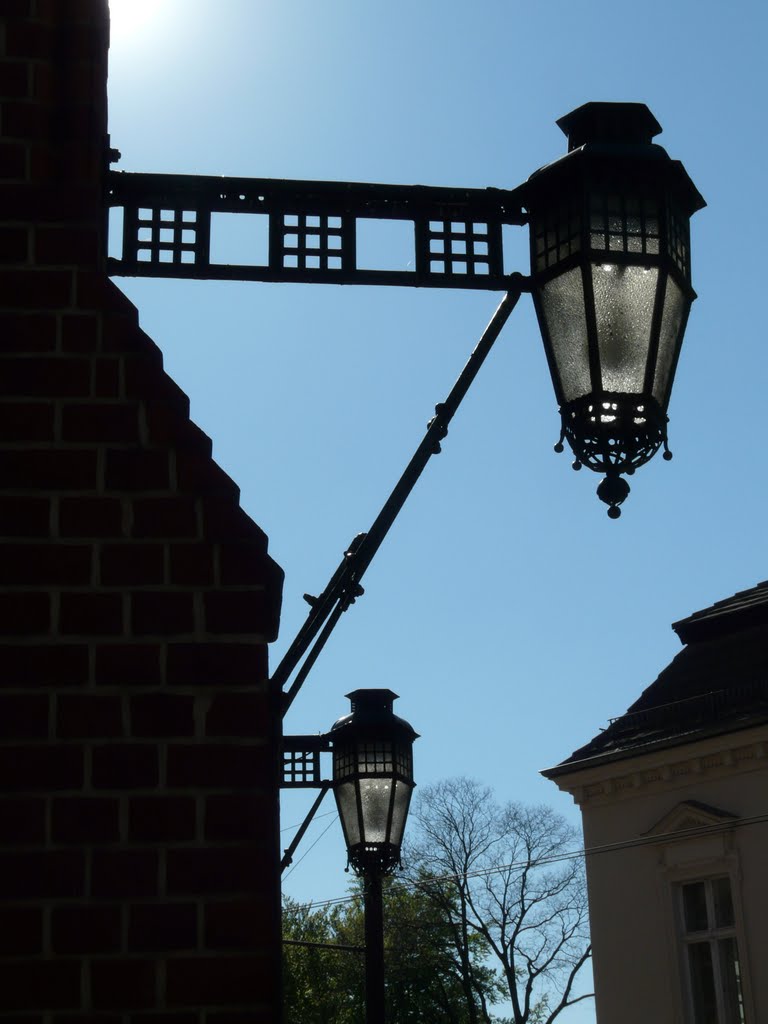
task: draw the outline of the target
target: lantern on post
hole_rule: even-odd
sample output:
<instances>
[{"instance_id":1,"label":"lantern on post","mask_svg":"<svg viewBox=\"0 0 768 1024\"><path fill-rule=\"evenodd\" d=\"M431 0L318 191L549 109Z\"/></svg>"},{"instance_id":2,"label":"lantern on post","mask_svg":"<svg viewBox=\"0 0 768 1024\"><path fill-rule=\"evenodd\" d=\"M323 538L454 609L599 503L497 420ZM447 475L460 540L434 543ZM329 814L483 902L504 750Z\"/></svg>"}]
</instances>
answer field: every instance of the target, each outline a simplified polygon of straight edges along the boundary
<instances>
[{"instance_id":1,"label":"lantern on post","mask_svg":"<svg viewBox=\"0 0 768 1024\"><path fill-rule=\"evenodd\" d=\"M351 713L339 719L329 732L333 750L333 787L348 852L349 862L356 874L364 874L367 870L387 875L399 863L401 846L412 792L414 787L412 745L417 736L410 724L393 714L393 702L398 696L388 689L359 689L347 695L351 702Z\"/></svg>"},{"instance_id":2,"label":"lantern on post","mask_svg":"<svg viewBox=\"0 0 768 1024\"><path fill-rule=\"evenodd\" d=\"M667 460L667 407L688 314L695 294L691 285L689 218L705 204L681 163L651 141L662 129L644 103L588 103L556 122L568 137L568 154L533 174L525 186L525 202L530 218L532 293L562 419L561 438L555 450L561 451L566 438L575 456L574 468L586 467L605 474L597 495L609 505L608 515L616 519L630 486L621 477L647 462L663 444Z\"/></svg>"},{"instance_id":3,"label":"lantern on post","mask_svg":"<svg viewBox=\"0 0 768 1024\"><path fill-rule=\"evenodd\" d=\"M417 735L409 723L394 715L392 708L397 695L387 689L359 689L347 695L351 702L351 713L337 720L329 734L333 751L333 787L347 847L349 864L363 879L365 923L366 1024L385 1024L385 1003L382 878L399 864L401 846L414 783L413 774L412 745Z\"/></svg>"}]
</instances>

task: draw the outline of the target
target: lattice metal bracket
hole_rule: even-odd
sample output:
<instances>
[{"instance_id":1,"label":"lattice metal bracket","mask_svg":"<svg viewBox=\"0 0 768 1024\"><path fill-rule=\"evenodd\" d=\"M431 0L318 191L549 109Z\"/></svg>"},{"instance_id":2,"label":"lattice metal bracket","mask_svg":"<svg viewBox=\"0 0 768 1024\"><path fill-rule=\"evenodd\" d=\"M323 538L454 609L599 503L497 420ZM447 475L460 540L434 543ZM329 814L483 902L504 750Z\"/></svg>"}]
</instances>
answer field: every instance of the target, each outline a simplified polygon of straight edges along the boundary
<instances>
[{"instance_id":1,"label":"lattice metal bracket","mask_svg":"<svg viewBox=\"0 0 768 1024\"><path fill-rule=\"evenodd\" d=\"M331 750L331 740L325 735L297 735L284 737L282 747L282 765L281 788L322 788L329 785L329 781L321 779L320 753Z\"/></svg>"},{"instance_id":2,"label":"lattice metal bracket","mask_svg":"<svg viewBox=\"0 0 768 1024\"><path fill-rule=\"evenodd\" d=\"M108 270L113 275L204 279L399 285L507 291L512 274L504 274L503 226L526 224L520 190L452 188L109 172L108 179L108 204L122 210L122 256L108 259ZM405 221L412 232L412 251L400 270L361 267L358 258L359 224L362 220ZM223 262L212 249L213 218L221 214L238 214L252 219L252 244L243 263Z\"/></svg>"}]
</instances>

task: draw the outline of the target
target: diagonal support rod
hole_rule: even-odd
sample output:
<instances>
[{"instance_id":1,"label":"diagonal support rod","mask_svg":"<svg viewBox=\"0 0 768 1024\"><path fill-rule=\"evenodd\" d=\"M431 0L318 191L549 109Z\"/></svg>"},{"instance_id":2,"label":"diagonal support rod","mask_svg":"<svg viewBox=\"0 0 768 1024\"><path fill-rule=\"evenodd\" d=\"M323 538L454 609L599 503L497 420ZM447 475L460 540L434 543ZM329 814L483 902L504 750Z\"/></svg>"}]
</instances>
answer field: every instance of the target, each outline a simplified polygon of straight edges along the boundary
<instances>
[{"instance_id":1,"label":"diagonal support rod","mask_svg":"<svg viewBox=\"0 0 768 1024\"><path fill-rule=\"evenodd\" d=\"M521 275L513 275L512 286L501 302L444 402L436 406L435 415L428 425L426 433L403 473L368 532L358 535L344 554L342 560L323 591L318 597L304 596L312 607L307 618L273 674L272 682L282 690L306 655L293 683L283 694L283 716L287 712L341 615L363 592L360 581L432 455L440 453L440 441L445 438L449 424L527 284L527 280Z\"/></svg>"}]
</instances>

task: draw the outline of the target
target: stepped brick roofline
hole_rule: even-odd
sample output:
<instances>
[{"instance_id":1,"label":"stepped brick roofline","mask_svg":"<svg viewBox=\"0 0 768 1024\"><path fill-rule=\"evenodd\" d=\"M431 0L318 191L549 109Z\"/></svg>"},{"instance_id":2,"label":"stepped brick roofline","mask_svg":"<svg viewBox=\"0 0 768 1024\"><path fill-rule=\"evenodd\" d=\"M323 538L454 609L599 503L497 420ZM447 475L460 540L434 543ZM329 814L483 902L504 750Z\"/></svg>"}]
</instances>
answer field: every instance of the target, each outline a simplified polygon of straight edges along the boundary
<instances>
[{"instance_id":1,"label":"stepped brick roofline","mask_svg":"<svg viewBox=\"0 0 768 1024\"><path fill-rule=\"evenodd\" d=\"M240 507L238 487L213 459L211 441L189 418L189 400L164 371L161 351L139 326L137 310L105 273L104 175L108 159L106 88L109 22L107 0L2 0L0 27L0 584L0 1006L9 1019L86 1021L149 1018L202 1024L247 1019L252 1024L279 1024L281 953L279 844L280 696L269 681L267 643L277 636L283 573L268 553L266 535Z\"/></svg>"},{"instance_id":2,"label":"stepped brick roofline","mask_svg":"<svg viewBox=\"0 0 768 1024\"><path fill-rule=\"evenodd\" d=\"M543 772L546 777L554 778L602 763L628 758L660 748L689 743L697 739L748 728L768 721L768 581L764 581L672 624L685 647L621 717L611 720L608 727L558 765Z\"/></svg>"}]
</instances>

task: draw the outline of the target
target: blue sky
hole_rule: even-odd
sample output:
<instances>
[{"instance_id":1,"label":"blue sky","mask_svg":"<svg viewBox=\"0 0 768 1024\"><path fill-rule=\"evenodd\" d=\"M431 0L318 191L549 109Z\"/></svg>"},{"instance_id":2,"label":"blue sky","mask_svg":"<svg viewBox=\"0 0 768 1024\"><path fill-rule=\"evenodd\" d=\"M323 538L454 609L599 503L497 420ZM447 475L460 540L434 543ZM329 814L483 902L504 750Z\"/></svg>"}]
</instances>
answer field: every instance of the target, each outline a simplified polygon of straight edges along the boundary
<instances>
[{"instance_id":1,"label":"blue sky","mask_svg":"<svg viewBox=\"0 0 768 1024\"><path fill-rule=\"evenodd\" d=\"M577 810L537 771L562 759L628 706L680 648L669 623L765 578L766 477L763 444L766 366L764 308L765 12L758 0L722 5L705 0L644 3L391 0L386 5L365 0L113 0L109 127L124 170L512 188L566 149L554 120L590 99L647 102L665 130L657 141L684 164L709 205L692 222L694 303L670 407L671 464L656 460L636 474L621 520L611 523L594 493L597 475L571 472L569 456L553 454L559 419L530 299L523 297L451 427L442 455L431 464L366 577L366 596L346 614L286 721L287 733L324 731L348 706L343 694L360 686L388 686L402 696L396 707L422 735L415 752L418 782L468 774L494 786L499 798L548 803L577 822ZM118 282L140 309L142 324L165 353L166 367L191 398L193 418L213 439L216 459L241 486L243 506L270 536L270 551L286 572L282 629L271 658L274 666L307 612L301 594L320 591L352 536L368 527L419 440L435 403L445 396L501 296L436 290L124 280ZM302 901L344 894L342 834L331 816L319 819L305 840L285 889ZM513 228L509 242L516 269L528 270L526 230ZM310 799L292 797L284 803L284 825L300 821ZM594 1019L582 1008L563 1018L577 1024Z\"/></svg>"}]
</instances>

